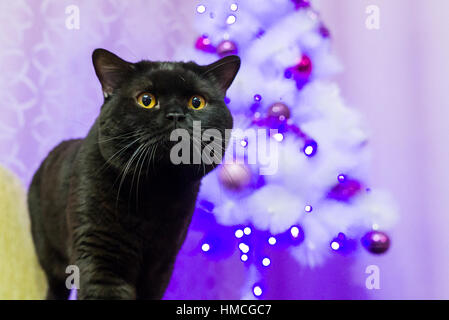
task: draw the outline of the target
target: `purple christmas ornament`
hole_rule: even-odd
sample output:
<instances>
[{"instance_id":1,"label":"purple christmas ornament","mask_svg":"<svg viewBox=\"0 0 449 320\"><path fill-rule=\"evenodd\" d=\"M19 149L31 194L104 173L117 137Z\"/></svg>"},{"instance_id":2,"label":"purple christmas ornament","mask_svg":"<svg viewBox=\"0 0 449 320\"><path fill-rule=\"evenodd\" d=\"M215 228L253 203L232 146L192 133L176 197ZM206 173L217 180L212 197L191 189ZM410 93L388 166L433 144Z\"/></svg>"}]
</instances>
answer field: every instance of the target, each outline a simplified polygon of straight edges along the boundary
<instances>
[{"instance_id":1,"label":"purple christmas ornament","mask_svg":"<svg viewBox=\"0 0 449 320\"><path fill-rule=\"evenodd\" d=\"M374 230L367 233L362 237L361 242L365 249L370 252L376 254L381 254L385 252L389 249L390 245L390 240L387 234L383 232Z\"/></svg>"},{"instance_id":2,"label":"purple christmas ornament","mask_svg":"<svg viewBox=\"0 0 449 320\"><path fill-rule=\"evenodd\" d=\"M329 38L330 36L330 32L328 28L323 24L321 24L319 28L319 31L320 35L324 38Z\"/></svg>"},{"instance_id":3,"label":"purple christmas ornament","mask_svg":"<svg viewBox=\"0 0 449 320\"><path fill-rule=\"evenodd\" d=\"M302 79L307 79L310 75L312 71L312 62L310 58L306 55L303 55L300 61L293 69L293 75Z\"/></svg>"},{"instance_id":4,"label":"purple christmas ornament","mask_svg":"<svg viewBox=\"0 0 449 320\"><path fill-rule=\"evenodd\" d=\"M297 87L299 89L301 89L308 81L311 75L312 71L312 62L310 58L306 55L302 55L301 59L298 63L297 65L287 68L284 73L284 76L289 79L292 78L296 81Z\"/></svg>"},{"instance_id":5,"label":"purple christmas ornament","mask_svg":"<svg viewBox=\"0 0 449 320\"><path fill-rule=\"evenodd\" d=\"M222 57L229 55L237 54L238 52L237 46L233 41L227 40L223 40L225 41L220 42L218 46L217 47L216 51L219 56Z\"/></svg>"},{"instance_id":6,"label":"purple christmas ornament","mask_svg":"<svg viewBox=\"0 0 449 320\"><path fill-rule=\"evenodd\" d=\"M196 40L195 47L197 49L205 52L212 53L216 51L216 49L212 44L209 38L205 35L201 36Z\"/></svg>"},{"instance_id":7,"label":"purple christmas ornament","mask_svg":"<svg viewBox=\"0 0 449 320\"><path fill-rule=\"evenodd\" d=\"M288 126L287 121L290 116L290 111L287 105L281 102L277 102L273 104L268 108L267 115L265 121L265 125L269 127L274 129L278 129L279 133L287 132Z\"/></svg>"},{"instance_id":8,"label":"purple christmas ornament","mask_svg":"<svg viewBox=\"0 0 449 320\"><path fill-rule=\"evenodd\" d=\"M310 7L310 1L308 0L292 0L292 1L295 5L295 9L307 8Z\"/></svg>"},{"instance_id":9,"label":"purple christmas ornament","mask_svg":"<svg viewBox=\"0 0 449 320\"><path fill-rule=\"evenodd\" d=\"M338 184L334 186L328 194L328 198L340 201L348 201L362 190L362 186L360 182L356 180L345 177L341 179L342 175L340 175Z\"/></svg>"}]
</instances>

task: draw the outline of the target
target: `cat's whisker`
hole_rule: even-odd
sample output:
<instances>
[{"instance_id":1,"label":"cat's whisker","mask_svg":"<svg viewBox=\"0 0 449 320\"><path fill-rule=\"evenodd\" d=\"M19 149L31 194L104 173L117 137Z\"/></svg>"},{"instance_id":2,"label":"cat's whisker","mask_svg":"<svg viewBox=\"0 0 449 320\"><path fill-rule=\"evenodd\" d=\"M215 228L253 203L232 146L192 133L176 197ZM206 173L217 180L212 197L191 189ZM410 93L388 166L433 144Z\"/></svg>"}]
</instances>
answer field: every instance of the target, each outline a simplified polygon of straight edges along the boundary
<instances>
[{"instance_id":1,"label":"cat's whisker","mask_svg":"<svg viewBox=\"0 0 449 320\"><path fill-rule=\"evenodd\" d=\"M113 159L118 157L126 151L127 149L140 140L140 137L139 137L128 144L119 150L115 153L101 166L97 172L97 175L101 173L112 165L112 161Z\"/></svg>"},{"instance_id":2,"label":"cat's whisker","mask_svg":"<svg viewBox=\"0 0 449 320\"><path fill-rule=\"evenodd\" d=\"M218 151L222 152L226 149L218 142L214 141L211 141L206 144L205 142L202 142L204 147L210 149L210 151L213 150L218 149Z\"/></svg>"},{"instance_id":3,"label":"cat's whisker","mask_svg":"<svg viewBox=\"0 0 449 320\"><path fill-rule=\"evenodd\" d=\"M143 149L141 157L143 156L142 162L141 163L139 172L137 176L137 185L136 204L136 209L138 210L139 189L140 183L140 179L142 171L143 166L145 162L145 159L147 155L150 145L146 144L144 149ZM139 160L140 162L140 157ZM137 167L136 168L137 170Z\"/></svg>"},{"instance_id":4,"label":"cat's whisker","mask_svg":"<svg viewBox=\"0 0 449 320\"><path fill-rule=\"evenodd\" d=\"M208 161L213 168L214 170L219 164L220 166L220 163L216 163L214 162L215 158L213 160L212 157L210 155L210 150L206 155ZM205 150L206 148L208 146L205 146Z\"/></svg>"},{"instance_id":5,"label":"cat's whisker","mask_svg":"<svg viewBox=\"0 0 449 320\"><path fill-rule=\"evenodd\" d=\"M211 141L206 144L205 142L202 142L202 144L204 148L207 152L207 155L211 156L210 155L211 151L214 151L214 159L215 157L215 153L216 151L220 152L220 153L223 158L225 148L219 143L215 141Z\"/></svg>"},{"instance_id":6,"label":"cat's whisker","mask_svg":"<svg viewBox=\"0 0 449 320\"><path fill-rule=\"evenodd\" d=\"M160 141L156 143L152 151L151 158L151 160L150 158L152 164L153 170L154 172L155 170L155 165L156 155L157 149L160 143Z\"/></svg>"},{"instance_id":7,"label":"cat's whisker","mask_svg":"<svg viewBox=\"0 0 449 320\"><path fill-rule=\"evenodd\" d=\"M153 151L154 147L155 149L155 144L153 144L149 147L151 148L148 148L147 152L147 156L148 160L147 159L146 174L146 178L148 178L148 175L150 168L149 169L151 162L151 155Z\"/></svg>"},{"instance_id":8,"label":"cat's whisker","mask_svg":"<svg viewBox=\"0 0 449 320\"><path fill-rule=\"evenodd\" d=\"M204 155L204 150L208 151L206 149L207 146L200 140L199 141L200 143L202 148L201 151L201 159L204 157L202 156L206 157L207 162L212 162L211 159L210 154L205 153ZM203 169L203 175L207 174L206 173L206 165L204 161L202 161ZM208 152L210 153L210 151Z\"/></svg>"},{"instance_id":9,"label":"cat's whisker","mask_svg":"<svg viewBox=\"0 0 449 320\"><path fill-rule=\"evenodd\" d=\"M140 145L134 152L130 158L127 162L121 176L122 176L121 179L117 193L116 206L118 205L119 196L120 194L121 188L123 184L132 162L134 161L134 159L144 145Z\"/></svg>"},{"instance_id":10,"label":"cat's whisker","mask_svg":"<svg viewBox=\"0 0 449 320\"><path fill-rule=\"evenodd\" d=\"M120 140L127 138L131 138L142 135L141 131L132 131L134 132L129 132L124 134L112 137L106 139L98 140L97 143L98 144L104 143L109 141L121 139Z\"/></svg>"},{"instance_id":11,"label":"cat's whisker","mask_svg":"<svg viewBox=\"0 0 449 320\"><path fill-rule=\"evenodd\" d=\"M131 162L131 166L132 174L132 179L131 183L130 192L129 194L130 196L134 187L134 183L136 174L138 170L141 159L145 152L147 145L148 144L144 144L141 146L143 146L139 151L135 158L135 160L137 160L136 164L133 166ZM136 191L138 191L138 184L136 187Z\"/></svg>"},{"instance_id":12,"label":"cat's whisker","mask_svg":"<svg viewBox=\"0 0 449 320\"><path fill-rule=\"evenodd\" d=\"M199 152L200 158L201 159L205 157L208 163L210 163L215 169L219 164L214 163L214 160L210 154L213 149L214 153L216 151L220 152L222 156L225 148L221 145L221 144L214 140L208 142L207 144L196 137L192 134L191 136L191 140L193 144L193 146L195 150L192 152ZM205 162L201 160L201 165L202 165L203 169L203 173L205 176L206 172L206 166ZM207 151L203 154L203 150ZM197 144L200 144L200 147L197 146Z\"/></svg>"}]
</instances>

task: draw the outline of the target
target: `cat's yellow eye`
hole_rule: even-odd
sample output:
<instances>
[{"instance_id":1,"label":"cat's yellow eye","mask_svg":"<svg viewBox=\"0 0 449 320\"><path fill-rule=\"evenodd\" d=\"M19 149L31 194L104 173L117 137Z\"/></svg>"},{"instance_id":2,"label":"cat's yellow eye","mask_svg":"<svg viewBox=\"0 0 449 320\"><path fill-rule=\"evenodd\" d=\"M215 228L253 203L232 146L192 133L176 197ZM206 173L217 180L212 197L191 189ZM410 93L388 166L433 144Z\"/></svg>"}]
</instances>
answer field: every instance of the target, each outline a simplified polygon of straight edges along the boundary
<instances>
[{"instance_id":1,"label":"cat's yellow eye","mask_svg":"<svg viewBox=\"0 0 449 320\"><path fill-rule=\"evenodd\" d=\"M193 95L189 100L189 108L196 110L198 110L204 108L206 104L206 101L204 97L200 95Z\"/></svg>"},{"instance_id":2,"label":"cat's yellow eye","mask_svg":"<svg viewBox=\"0 0 449 320\"><path fill-rule=\"evenodd\" d=\"M137 98L137 100L138 104L144 108L150 109L154 107L157 103L156 97L152 94L147 92L143 92L145 93L141 93Z\"/></svg>"}]
</instances>

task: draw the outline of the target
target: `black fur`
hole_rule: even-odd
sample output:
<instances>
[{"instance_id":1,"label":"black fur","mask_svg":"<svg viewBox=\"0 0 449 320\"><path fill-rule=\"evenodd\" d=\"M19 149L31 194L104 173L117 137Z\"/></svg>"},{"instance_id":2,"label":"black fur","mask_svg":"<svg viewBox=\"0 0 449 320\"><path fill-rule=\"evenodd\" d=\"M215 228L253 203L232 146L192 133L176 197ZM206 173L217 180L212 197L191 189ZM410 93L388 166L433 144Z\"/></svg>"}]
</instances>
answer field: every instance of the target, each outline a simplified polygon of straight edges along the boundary
<instances>
[{"instance_id":1,"label":"black fur","mask_svg":"<svg viewBox=\"0 0 449 320\"><path fill-rule=\"evenodd\" d=\"M168 284L177 254L184 240L194 209L201 178L213 169L213 165L173 165L169 158L170 147L174 144L168 140L171 130L177 127L191 130L193 120L200 120L203 128L218 128L221 132L232 127L232 116L223 101L227 89L239 69L240 61L237 56L229 56L207 66L200 66L194 63L143 61L130 64L104 49L96 49L93 54L94 67L106 97L100 113L85 139L65 141L52 150L35 174L29 190L28 202L32 225L32 233L39 260L47 276L49 286L47 299L67 299L68 293L65 284L67 265L77 265L80 270L80 286L77 299L161 299ZM160 108L144 109L135 100L139 93L148 91L156 95ZM195 94L200 94L207 99L207 106L199 111L187 108L188 99ZM177 121L167 118L168 113L182 113L185 118Z\"/></svg>"}]
</instances>

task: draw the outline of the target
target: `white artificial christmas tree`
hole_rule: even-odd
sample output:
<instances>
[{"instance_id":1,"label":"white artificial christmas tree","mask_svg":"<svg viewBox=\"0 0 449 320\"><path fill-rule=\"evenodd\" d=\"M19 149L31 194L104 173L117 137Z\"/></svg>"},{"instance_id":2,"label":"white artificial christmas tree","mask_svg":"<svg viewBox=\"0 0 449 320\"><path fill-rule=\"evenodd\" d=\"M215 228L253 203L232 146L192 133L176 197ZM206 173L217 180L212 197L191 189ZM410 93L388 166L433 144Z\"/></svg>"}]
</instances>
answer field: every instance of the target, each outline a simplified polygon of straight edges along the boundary
<instances>
[{"instance_id":1,"label":"white artificial christmas tree","mask_svg":"<svg viewBox=\"0 0 449 320\"><path fill-rule=\"evenodd\" d=\"M329 77L342 69L331 51L329 33L307 1L276 0L214 1L201 0L196 5L198 40L190 50L187 58L205 64L230 54L239 55L242 61L241 70L228 92L226 101L234 116L234 129L276 129L278 133L270 137L277 142L277 152L272 155L278 161L276 174L260 175L260 164L225 164L204 179L199 200L200 214L213 214L219 224L234 227L242 262L249 265L249 288L253 288L253 296L260 297L256 274L271 263L263 247L280 245L280 238L284 246L301 265L314 266L323 262L326 257L339 252L346 253L354 250L361 243L371 253L381 253L387 250L390 241L385 231L391 228L397 217L395 204L385 192L370 189L366 180L369 157L367 138L358 112L348 107L340 96L339 88ZM251 230L254 246L247 246L244 229ZM246 148L250 142L239 136L233 137ZM186 59L186 50L182 50L178 58ZM242 296L248 298L248 287Z\"/></svg>"}]
</instances>

